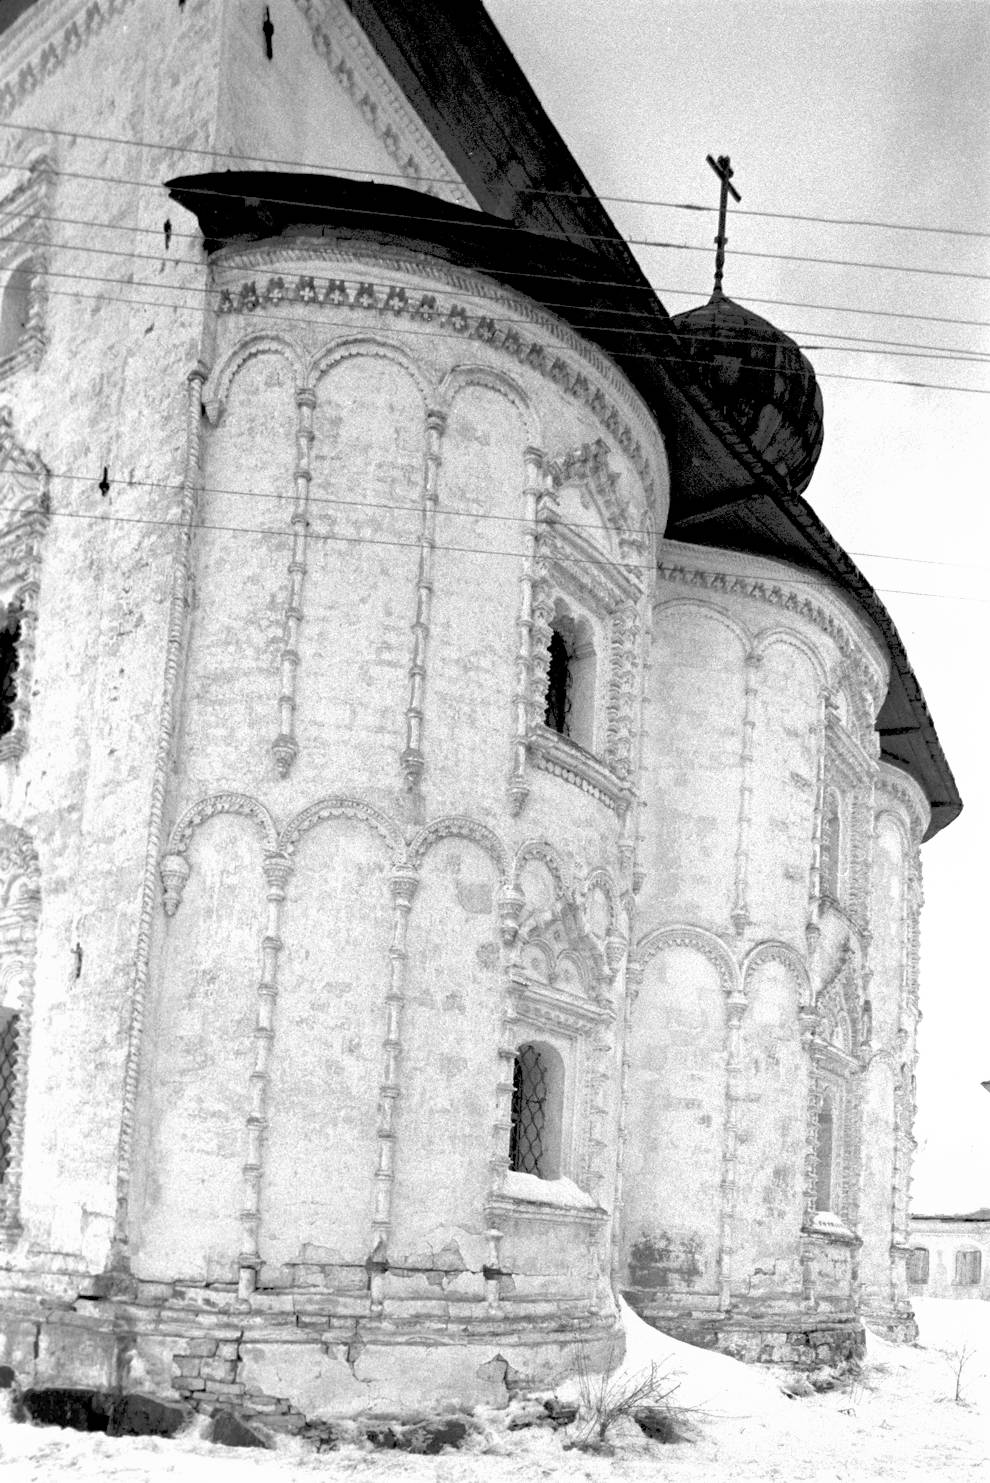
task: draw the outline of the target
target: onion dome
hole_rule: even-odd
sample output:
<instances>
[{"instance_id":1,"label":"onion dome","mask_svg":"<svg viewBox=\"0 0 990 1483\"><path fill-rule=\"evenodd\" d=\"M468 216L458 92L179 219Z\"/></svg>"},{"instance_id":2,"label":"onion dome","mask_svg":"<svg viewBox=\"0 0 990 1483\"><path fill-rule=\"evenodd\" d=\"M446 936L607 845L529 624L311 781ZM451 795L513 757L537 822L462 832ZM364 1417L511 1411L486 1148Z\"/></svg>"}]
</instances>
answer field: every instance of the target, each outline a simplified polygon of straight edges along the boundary
<instances>
[{"instance_id":1,"label":"onion dome","mask_svg":"<svg viewBox=\"0 0 990 1483\"><path fill-rule=\"evenodd\" d=\"M808 485L823 442L823 403L812 365L795 342L764 319L732 301L717 289L707 304L673 317L672 323L681 338L684 359L679 363L683 379L695 384L732 428L799 493Z\"/></svg>"}]
</instances>

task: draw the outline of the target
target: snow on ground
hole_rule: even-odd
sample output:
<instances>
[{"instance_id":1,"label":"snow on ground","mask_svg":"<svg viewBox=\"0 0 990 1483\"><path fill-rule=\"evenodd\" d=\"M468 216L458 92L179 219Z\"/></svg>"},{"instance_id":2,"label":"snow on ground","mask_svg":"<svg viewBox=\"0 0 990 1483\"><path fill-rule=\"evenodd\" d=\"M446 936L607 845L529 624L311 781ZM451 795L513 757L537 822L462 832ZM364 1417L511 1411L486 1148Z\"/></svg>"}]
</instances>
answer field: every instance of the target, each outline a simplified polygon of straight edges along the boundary
<instances>
[{"instance_id":1,"label":"snow on ground","mask_svg":"<svg viewBox=\"0 0 990 1483\"><path fill-rule=\"evenodd\" d=\"M792 1483L945 1480L950 1483L990 1479L990 1301L927 1301L919 1304L920 1345L897 1346L870 1335L864 1372L845 1389L788 1400L779 1389L780 1376L678 1343L626 1314L628 1350L622 1373L631 1378L656 1364L668 1383L680 1383L674 1399L686 1408L694 1440L669 1447L650 1442L635 1428L619 1423L611 1457L564 1448L568 1433L536 1428L508 1431L505 1413L485 1412L469 1448L432 1457L348 1448L318 1457L290 1440L273 1453L219 1448L191 1434L177 1440L121 1439L0 1421L0 1480L9 1483L183 1483L339 1483L343 1479L411 1483L524 1483L662 1479L677 1483ZM962 1405L954 1402L956 1374L962 1358Z\"/></svg>"}]
</instances>

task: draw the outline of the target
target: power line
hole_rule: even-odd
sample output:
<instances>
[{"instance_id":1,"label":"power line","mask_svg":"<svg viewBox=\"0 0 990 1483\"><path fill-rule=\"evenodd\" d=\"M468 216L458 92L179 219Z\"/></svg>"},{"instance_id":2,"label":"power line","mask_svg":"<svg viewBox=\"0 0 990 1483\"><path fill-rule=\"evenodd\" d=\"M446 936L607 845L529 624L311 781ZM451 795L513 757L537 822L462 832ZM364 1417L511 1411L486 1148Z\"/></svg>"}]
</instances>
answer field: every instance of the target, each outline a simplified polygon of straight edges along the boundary
<instances>
[{"instance_id":1,"label":"power line","mask_svg":"<svg viewBox=\"0 0 990 1483\"><path fill-rule=\"evenodd\" d=\"M859 345L828 345L811 342L802 346L804 350L845 351L851 354L879 354L907 358L971 361L977 363L990 362L990 352L960 347L926 345L922 342L896 342L810 330L781 329L780 333L794 337L806 335L823 336L828 339L859 340ZM144 254L123 249L103 248L87 244L64 243L65 250L124 258L129 260L160 263L167 260L163 255ZM113 284L126 281L103 275L79 275L56 269L49 269L46 277L82 279ZM164 288L168 291L211 292L210 287L197 284L154 285L130 280L135 286ZM710 342L715 347L725 342L720 335L691 332L691 344ZM666 328L635 329L638 338L669 338ZM766 340L733 333L732 345L765 345ZM46 245L33 238L5 237L4 241L37 247ZM656 318L645 312L632 311L630 316L657 325ZM587 323L582 326L582 332L611 329L608 324ZM501 315L501 323L513 325L528 324L528 320ZM185 259L170 259L174 264L196 269L202 266ZM619 314L623 312L586 305L588 312ZM903 349L886 348L903 344Z\"/></svg>"},{"instance_id":2,"label":"power line","mask_svg":"<svg viewBox=\"0 0 990 1483\"><path fill-rule=\"evenodd\" d=\"M878 318L891 318L964 327L990 328L990 322L906 311L793 301L747 294L742 296L750 303L780 307L808 309L831 314L850 314ZM655 286L651 284L630 284L620 280L582 277L581 282L587 287L618 287L632 293L645 293L655 297L662 294L701 298L709 295L709 288L687 289L681 286ZM129 223L108 223L35 212L28 220L80 226L91 230L126 231L161 237L162 227L148 228ZM574 282L573 275L528 271L521 275L533 281L550 282ZM597 313L639 315L652 318L648 311L617 309L601 306ZM173 239L202 242L201 234L173 231ZM542 300L546 308L567 307L558 302ZM165 256L133 254L157 262ZM9 211L8 217L20 218L21 212ZM68 245L71 250L89 250L83 247Z\"/></svg>"},{"instance_id":3,"label":"power line","mask_svg":"<svg viewBox=\"0 0 990 1483\"><path fill-rule=\"evenodd\" d=\"M735 248L733 258L741 257L892 272L900 272L939 277L990 281L990 274L960 270L829 258L806 255L772 253ZM646 238L624 237L620 234L600 234L554 231L530 227L523 230L530 236L567 242L621 242L626 246L710 254L711 247ZM162 190L162 183L59 169L57 173L64 178L123 185L140 189ZM409 213L347 206L347 216L370 216L379 219L409 220ZM503 233L513 230L511 222L489 221L469 222L471 230ZM292 197L259 194L255 199L272 205L305 206L309 204ZM417 223L450 225L449 217L441 216L416 216ZM230 199L226 192L200 186L196 194Z\"/></svg>"},{"instance_id":4,"label":"power line","mask_svg":"<svg viewBox=\"0 0 990 1483\"><path fill-rule=\"evenodd\" d=\"M847 350L851 353L867 353L916 358L972 360L978 362L990 359L990 353L971 348L927 345L923 342L904 342L854 336L842 333L778 327L781 333L795 338L803 336L857 341L870 349L807 343L802 346L807 350ZM62 242L61 246L67 251L119 257L134 261L161 263L167 261L197 269L204 265L188 259L74 242ZM591 313L643 320L656 327L658 320L648 311L627 311L600 306L583 305ZM37 238L6 236L2 240L36 248L47 246ZM760 345L766 342L758 338L733 333L732 345ZM715 345L723 343L722 337L691 332L691 343L696 344L708 341ZM667 329L654 328L635 331L641 337L667 338ZM46 276L73 278L79 276L53 269ZM174 287L197 292L202 291L202 285L188 284ZM586 324L583 329L608 330L608 324ZM522 324L528 321L500 316L503 323ZM568 308L574 306L544 301L544 307ZM114 283L121 281L108 276L94 280ZM173 285L154 285L169 288ZM886 347L905 347L901 350Z\"/></svg>"},{"instance_id":5,"label":"power line","mask_svg":"<svg viewBox=\"0 0 990 1483\"><path fill-rule=\"evenodd\" d=\"M3 120L0 126L8 129L104 144L112 143L140 149L153 149L168 153L194 155L212 159L248 160L261 165L275 165L322 175L346 175L361 178L370 173L350 166L317 166L303 160L263 156L115 136L100 135L77 130L64 130ZM975 229L946 227L917 223L891 222L857 218L845 218L734 207L732 216L747 216L841 226L926 233L984 239L990 237L990 232ZM539 188L520 191L525 197L571 199L592 202L607 202L713 214L718 209L710 205L669 201L648 197L628 196ZM403 174L376 169L371 173L377 178L399 181L406 185L435 184L469 190L462 181L452 177L420 176L413 178ZM31 166L8 164L7 168L27 169Z\"/></svg>"},{"instance_id":6,"label":"power line","mask_svg":"<svg viewBox=\"0 0 990 1483\"><path fill-rule=\"evenodd\" d=\"M398 504L386 501L345 499L326 495L314 495L311 484L306 505L325 505L345 509L379 510L403 514L422 515L422 503ZM239 488L204 485L197 486L200 494L230 498L264 499L295 506L296 494ZM983 572L990 571L990 565L950 562L933 559L892 554L849 550L847 554L855 558L877 559ZM451 517L514 524L524 523L525 518L521 513L505 514L455 509L438 504L436 518ZM162 489L177 495L181 486L170 481L158 479L108 479L108 492L118 490L123 493L132 488ZM557 527L573 532L591 531L601 533L602 523L558 519L554 522ZM69 483L96 484L92 473L85 474L48 471L49 479ZM623 528L623 533L647 537L651 532L644 526L630 525Z\"/></svg>"},{"instance_id":7,"label":"power line","mask_svg":"<svg viewBox=\"0 0 990 1483\"><path fill-rule=\"evenodd\" d=\"M106 513L60 510L51 510L51 518L90 520L97 522L209 531L224 534L250 534L275 537L290 544L293 537L290 527L284 530L200 521L183 522L179 520L148 516L124 516ZM422 540L401 541L378 537L341 535L335 532L318 532L308 529L306 539L339 544L396 548L419 552ZM430 549L475 556L491 556L523 561L528 560L528 553L483 547L465 547L434 541ZM655 564L590 558L575 556L568 557L577 564L594 567L610 567L628 571L653 572ZM962 595L884 588L875 589L890 595L921 597L950 601L964 601L990 606L990 600ZM818 587L828 583L828 579L795 575L788 571L786 579L790 584ZM742 575L738 570L711 574L732 577ZM756 571L746 574L758 578L767 575Z\"/></svg>"},{"instance_id":8,"label":"power line","mask_svg":"<svg viewBox=\"0 0 990 1483\"><path fill-rule=\"evenodd\" d=\"M147 310L199 312L200 304L146 299L133 300L123 295L92 294L77 290L49 288L48 293L53 296L78 299L105 304L125 304ZM954 392L990 395L990 388L966 386L884 377L861 376L848 373L815 371L815 380L840 379L875 384ZM56 272L52 276L87 282L104 283L115 287L128 286L151 289L156 292L212 294L216 289L180 284L170 285L111 278L99 275ZM648 352L601 350L602 355L621 356L623 360L660 361L664 364L682 364L690 366L718 366L720 362L690 356L654 355ZM416 330L399 324L393 317L386 326L386 332L407 338L451 339L464 343L465 335L452 330ZM299 318L265 312L266 322L299 325ZM802 372L774 371L777 376L803 376ZM936 360L946 360L952 357L936 356ZM966 363L975 358L961 358Z\"/></svg>"}]
</instances>

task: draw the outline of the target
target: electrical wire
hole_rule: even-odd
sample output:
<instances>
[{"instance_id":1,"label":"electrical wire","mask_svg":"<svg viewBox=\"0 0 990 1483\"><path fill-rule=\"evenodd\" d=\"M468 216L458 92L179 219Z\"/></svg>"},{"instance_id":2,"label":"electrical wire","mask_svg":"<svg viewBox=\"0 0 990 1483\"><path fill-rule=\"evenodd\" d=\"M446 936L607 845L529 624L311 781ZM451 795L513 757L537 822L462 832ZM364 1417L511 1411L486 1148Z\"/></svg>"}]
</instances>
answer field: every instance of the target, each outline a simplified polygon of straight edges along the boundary
<instances>
[{"instance_id":1,"label":"electrical wire","mask_svg":"<svg viewBox=\"0 0 990 1483\"><path fill-rule=\"evenodd\" d=\"M386 501L345 499L313 494L311 488L305 505L331 506L343 509L381 510L393 513L422 515L422 503L398 504ZM262 499L295 506L297 496L264 490L198 485L198 494L228 498ZM954 569L990 572L990 565L941 561L936 559L849 550L847 554L855 558L887 560L919 565L929 565ZM440 505L437 510L437 518L451 517L519 525L522 515L460 510ZM162 490L176 494L182 486L167 481L129 478L108 480L108 495L116 489L122 493L132 488ZM49 480L71 483L96 484L92 474L47 471ZM602 522L559 520L554 523L570 532L592 531L601 534ZM635 525L623 526L623 534L647 537L652 533L646 527Z\"/></svg>"},{"instance_id":2,"label":"electrical wire","mask_svg":"<svg viewBox=\"0 0 990 1483\"><path fill-rule=\"evenodd\" d=\"M879 318L891 318L975 328L990 328L990 322L906 311L786 300L745 294L747 302L780 307L808 309L831 314L849 314ZM709 294L709 289L688 289L681 286L654 286L648 283L631 284L621 280L581 277L585 287L619 287L630 293L645 293L654 297L662 293L699 298ZM148 228L125 222L107 223L34 212L26 220L80 226L92 230L128 231L161 237L162 227ZM574 282L573 275L528 271L523 276L534 281L557 282ZM203 242L200 232L186 233L173 230L172 239ZM603 306L598 313L637 315L640 311L611 309ZM25 221L23 213L12 209L6 216ZM542 300L546 307L565 307L551 300ZM145 255L150 261L162 261L162 256ZM644 317L653 318L649 311L643 311ZM86 250L78 246L72 250Z\"/></svg>"},{"instance_id":3,"label":"electrical wire","mask_svg":"<svg viewBox=\"0 0 990 1483\"><path fill-rule=\"evenodd\" d=\"M280 157L268 157L145 140L139 140L2 120L0 127L58 138L80 139L101 144L113 144L178 154L195 155L211 159L249 160L258 165L272 165L324 175L365 176L370 172L347 166L315 166L310 162ZM892 222L762 210L733 206L732 215L861 228L906 231L983 239L990 238L990 232L976 229L946 227L917 223ZM719 208L710 205L667 201L649 197L610 195L587 191L552 190L544 188L525 188L519 194L542 199L572 199L589 203L602 202L715 214ZM375 169L374 177L411 184L436 184L469 190L462 181L452 177L430 176L411 177L400 172L391 172ZM5 168L30 169L29 165L9 165Z\"/></svg>"},{"instance_id":4,"label":"electrical wire","mask_svg":"<svg viewBox=\"0 0 990 1483\"><path fill-rule=\"evenodd\" d=\"M216 533L272 536L290 543L293 537L291 529L279 530L197 520L191 522L151 516L131 516L81 511L51 510L50 518L87 520L98 522L208 531ZM335 532L317 532L309 529L306 539L330 543L406 549L419 552L422 546L421 540L401 541L378 537L340 535ZM459 546L433 541L430 549L471 556L491 556L524 561L528 559L527 553L494 548ZM878 593L990 605L990 600L965 595L885 588L875 588ZM568 558L576 564L593 567L608 567L629 572L637 571L652 572L655 564L581 557L575 555ZM829 580L824 578L803 577L787 571L786 582L818 588ZM773 582L773 577L761 572L741 573L737 571L711 574L729 577L747 575ZM0 507L10 511L16 507Z\"/></svg>"},{"instance_id":5,"label":"electrical wire","mask_svg":"<svg viewBox=\"0 0 990 1483\"><path fill-rule=\"evenodd\" d=\"M831 380L840 379L872 384L961 393L990 394L990 388L986 388L898 378L865 376L845 373L815 370L815 380ZM104 304L122 304L147 310L199 312L199 305L141 299L131 299L120 295L90 294L77 290L48 289L49 295ZM663 364L684 364L690 366L718 366L720 362L694 357L655 356L647 352L612 351L613 355L621 355L624 360L662 360ZM451 339L464 343L465 335L454 331L430 330L418 331L390 323L387 332L407 338ZM267 313L266 322L298 325L299 320ZM775 370L774 375L802 377L804 373ZM92 280L94 275L61 275ZM119 281L98 278L94 281L112 283ZM183 286L177 285L169 291L182 292ZM935 360L946 361L952 357L936 356ZM167 285L139 285L158 289ZM825 349L841 349L841 347L821 347ZM970 363L968 358L960 358L965 363Z\"/></svg>"},{"instance_id":6,"label":"electrical wire","mask_svg":"<svg viewBox=\"0 0 990 1483\"><path fill-rule=\"evenodd\" d=\"M848 346L831 346L815 343L803 344L805 350L849 349L849 353L868 353L912 357L910 352L921 352L921 358L972 360L990 360L990 352L970 348L926 345L922 342L899 342L818 330L781 327L779 331L796 339L803 336L857 341L871 349L861 350ZM103 247L88 243L64 242L59 245L65 250L160 264L171 261L175 266L203 267L187 258L172 258L166 254L149 254L126 249ZM597 314L644 320L649 325L657 326L657 317L647 311L627 311L597 306L582 306ZM34 237L8 236L2 240L34 248L44 248L47 244ZM710 342L717 345L725 342L718 334L707 335L691 331L691 344ZM763 345L765 340L732 333L732 345ZM667 338L667 329L655 328L635 331L641 337ZM153 286L200 291L202 284ZM48 270L47 277L77 277L62 270ZM585 324L583 330L609 330L609 324ZM523 324L529 321L499 316L503 324ZM544 307L574 307L566 304L542 301ZM118 279L102 276L97 281L116 283ZM887 349L898 345L904 349Z\"/></svg>"},{"instance_id":7,"label":"electrical wire","mask_svg":"<svg viewBox=\"0 0 990 1483\"><path fill-rule=\"evenodd\" d=\"M147 310L198 313L202 307L198 304L146 299L132 299L122 295L92 294L77 290L48 288L47 292L51 296L111 305L122 304ZM985 388L896 378L863 376L847 373L820 371L815 370L815 380L840 379L872 384L990 395L990 388ZM717 366L719 362L698 357L654 356L648 352L602 351L603 354L621 355L624 361L633 360L661 361L665 364L683 363L689 366ZM387 332L407 338L451 339L464 343L466 336L455 331L429 330L418 331L390 321ZM215 290L198 288L194 285L176 285L135 283L132 279L129 285L174 293L190 292L207 293ZM78 275L60 273L54 276L127 287L129 281L84 274ZM266 323L299 325L299 318L265 312ZM803 376L802 372L774 371L779 376ZM943 356L934 358L941 360L951 359Z\"/></svg>"},{"instance_id":8,"label":"electrical wire","mask_svg":"<svg viewBox=\"0 0 990 1483\"><path fill-rule=\"evenodd\" d=\"M890 272L899 272L946 278L990 281L990 274L963 270L829 258L807 255L769 253L746 249L734 249L731 256L767 260ZM710 254L710 246L665 241L648 238L624 237L620 234L597 234L549 231L528 226L525 230L527 236L572 243L589 242L622 243L626 246ZM133 188L162 190L161 183L58 169L60 178L84 180L93 183L126 185ZM409 220L408 213L347 206L347 216L370 216L378 220ZM514 230L510 222L471 221L470 230L503 233ZM307 206L297 198L263 194L252 198L270 205ZM451 225L448 216L416 216L418 224ZM203 186L197 189L197 195L229 200L228 193Z\"/></svg>"}]
</instances>

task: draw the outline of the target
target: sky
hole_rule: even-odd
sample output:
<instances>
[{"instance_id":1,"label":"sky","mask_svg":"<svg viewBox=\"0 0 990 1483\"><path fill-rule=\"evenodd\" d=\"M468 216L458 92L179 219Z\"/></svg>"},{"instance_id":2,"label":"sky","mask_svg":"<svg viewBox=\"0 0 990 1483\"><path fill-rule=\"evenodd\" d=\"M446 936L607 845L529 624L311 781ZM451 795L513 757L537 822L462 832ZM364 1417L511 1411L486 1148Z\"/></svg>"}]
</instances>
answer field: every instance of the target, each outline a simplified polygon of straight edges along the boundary
<instances>
[{"instance_id":1,"label":"sky","mask_svg":"<svg viewBox=\"0 0 990 1483\"><path fill-rule=\"evenodd\" d=\"M990 1206L990 1097L979 1083L990 1078L986 845L990 837L986 656L990 643L990 492L985 445L990 422L990 358L990 336L990 0L785 0L485 0L488 11L591 184L601 196L716 205L718 186L705 155L729 154L742 203L729 222L725 290L807 346L847 346L809 349L825 403L825 444L806 497L881 594L902 635L964 800L963 816L924 847L918 1141L912 1207L928 1214ZM706 301L712 286L714 215L604 200L624 235L709 248L707 252L635 246L636 256L672 314ZM924 231L781 220L745 211L909 224ZM743 252L854 260L871 268L744 257ZM903 357L854 343L850 336L899 343ZM936 387L882 384L908 380Z\"/></svg>"}]
</instances>

